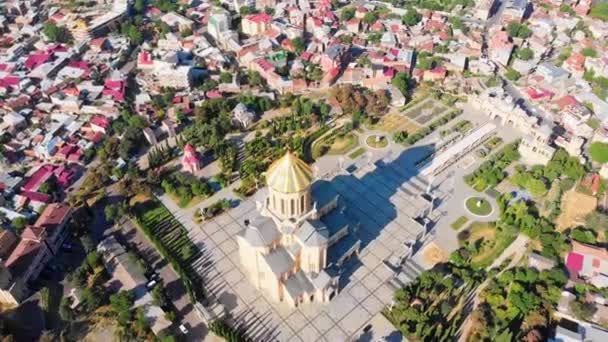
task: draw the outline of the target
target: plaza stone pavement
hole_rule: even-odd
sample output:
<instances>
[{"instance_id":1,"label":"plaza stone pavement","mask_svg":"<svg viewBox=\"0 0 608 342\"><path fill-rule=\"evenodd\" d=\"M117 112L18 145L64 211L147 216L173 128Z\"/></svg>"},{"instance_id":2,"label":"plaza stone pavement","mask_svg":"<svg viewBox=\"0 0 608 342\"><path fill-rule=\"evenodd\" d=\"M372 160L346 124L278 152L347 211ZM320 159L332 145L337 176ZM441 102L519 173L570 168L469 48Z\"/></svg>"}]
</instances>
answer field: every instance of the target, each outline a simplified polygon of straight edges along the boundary
<instances>
[{"instance_id":1,"label":"plaza stone pavement","mask_svg":"<svg viewBox=\"0 0 608 342\"><path fill-rule=\"evenodd\" d=\"M361 330L385 307L392 302L393 290L385 283L394 275L382 262L393 254L401 255L404 250L403 242L410 240L420 233L419 229L404 212L411 203L412 198L400 190L401 185L414 176L400 163L407 163L409 158L398 158L389 164L355 175L344 172L334 177L322 177L328 180L346 203L346 214L358 228L358 234L362 242L359 257L351 259L341 277L341 291L331 302L324 304L307 304L295 309L273 302L252 286L241 268L235 236L244 226L244 220L253 218L256 213L254 199L249 199L238 203L233 209L201 225L196 224L191 220L195 208L181 209L167 196L160 196L161 200L189 232L189 236L204 253L202 261L195 263L204 280L206 288L214 302L219 302L235 321L242 324L255 341L342 341L363 338ZM371 333L374 340L395 336L395 331L385 324L375 329L372 322L372 329L364 334L368 337ZM221 198L237 200L228 187L222 190L199 206L203 207ZM325 175L337 166L336 162L321 159L315 166L320 175Z\"/></svg>"},{"instance_id":2,"label":"plaza stone pavement","mask_svg":"<svg viewBox=\"0 0 608 342\"><path fill-rule=\"evenodd\" d=\"M355 161L342 156L343 169L348 170L354 163L359 170L367 170L356 175L336 170L341 157L329 156L320 158L313 166L316 175L329 181L346 203L346 214L358 227L358 234L362 241L359 258L351 259L341 279L342 291L328 304L306 304L295 310L270 300L250 284L241 268L235 236L244 226L244 220L253 218L256 213L254 199L240 200L232 191L238 182L216 193L198 206L202 208L224 197L233 202L233 209L200 225L191 221L196 207L181 209L168 196L159 196L162 202L187 229L192 240L203 252L203 257L194 264L205 281L205 287L214 302L220 302L229 315L246 329L250 337L257 341L340 341L358 339L376 340L395 335L389 324L374 325L373 318L392 301L393 291L385 282L393 276L382 261L403 253L403 242L412 239L420 233L405 213L415 200L400 189L417 173L411 163L432 149L441 139L436 131L416 146L405 150L401 145L391 143L387 148L373 151ZM495 201L484 194L478 194L463 183L462 176L476 168L483 161L471 154L449 168L455 173L447 171L432 183L445 195L434 214L439 215L439 222L434 228L434 241L447 255L458 247L456 234L450 227L451 222L465 213L464 200L471 195L481 195L490 200L496 209ZM517 138L519 134L508 127L500 127L498 133L507 143ZM460 118L470 120L477 125L486 122L487 118L468 110ZM412 258L422 269L433 266L424 263L419 253ZM497 212L487 218L468 217L472 220L495 220ZM372 164L381 159L390 161L377 167ZM361 330L371 323L373 328L365 333Z\"/></svg>"}]
</instances>

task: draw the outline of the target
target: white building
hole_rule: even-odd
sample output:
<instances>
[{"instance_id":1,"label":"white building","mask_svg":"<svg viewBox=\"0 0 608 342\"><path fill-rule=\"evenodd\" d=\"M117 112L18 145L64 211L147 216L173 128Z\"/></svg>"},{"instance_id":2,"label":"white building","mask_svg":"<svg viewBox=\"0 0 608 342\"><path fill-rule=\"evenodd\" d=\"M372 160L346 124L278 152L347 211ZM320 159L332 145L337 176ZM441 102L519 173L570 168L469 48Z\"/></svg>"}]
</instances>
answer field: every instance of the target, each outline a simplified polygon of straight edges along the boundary
<instances>
[{"instance_id":1,"label":"white building","mask_svg":"<svg viewBox=\"0 0 608 342\"><path fill-rule=\"evenodd\" d=\"M232 111L232 119L233 123L241 126L246 129L254 122L256 118L256 114L252 111L247 108L247 106L242 103L238 103Z\"/></svg>"},{"instance_id":2,"label":"white building","mask_svg":"<svg viewBox=\"0 0 608 342\"><path fill-rule=\"evenodd\" d=\"M247 276L255 287L262 290L274 301L287 303L290 307L296 307L304 303L329 301L339 290L339 269L348 258L358 253L360 242L355 236L343 211L344 204L328 182L320 181L313 183L312 168L289 152L285 156L273 163L268 170L266 179L269 186L260 193L263 197L257 203L258 216L246 223L247 227L237 235L240 259Z\"/></svg>"}]
</instances>

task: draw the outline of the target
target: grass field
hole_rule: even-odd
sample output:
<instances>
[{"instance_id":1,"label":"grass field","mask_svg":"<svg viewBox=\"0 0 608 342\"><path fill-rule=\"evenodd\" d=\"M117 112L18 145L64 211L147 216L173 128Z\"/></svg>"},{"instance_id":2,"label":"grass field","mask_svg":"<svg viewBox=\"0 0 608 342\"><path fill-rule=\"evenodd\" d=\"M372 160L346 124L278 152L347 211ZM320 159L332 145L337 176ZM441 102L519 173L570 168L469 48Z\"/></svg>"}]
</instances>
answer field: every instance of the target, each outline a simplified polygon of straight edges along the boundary
<instances>
[{"instance_id":1,"label":"grass field","mask_svg":"<svg viewBox=\"0 0 608 342\"><path fill-rule=\"evenodd\" d=\"M349 158L354 159L358 158L359 157L365 153L366 149L363 147L361 147L357 149L350 154L349 153Z\"/></svg>"},{"instance_id":2,"label":"grass field","mask_svg":"<svg viewBox=\"0 0 608 342\"><path fill-rule=\"evenodd\" d=\"M374 148L383 148L387 146L388 144L388 140L386 137L377 135L371 135L366 138L366 144L371 147Z\"/></svg>"},{"instance_id":3,"label":"grass field","mask_svg":"<svg viewBox=\"0 0 608 342\"><path fill-rule=\"evenodd\" d=\"M492 223L474 222L466 229L459 233L459 241L461 245L466 247L471 252L471 264L477 267L484 268L488 266L516 239L517 235L506 231L501 231Z\"/></svg>"},{"instance_id":4,"label":"grass field","mask_svg":"<svg viewBox=\"0 0 608 342\"><path fill-rule=\"evenodd\" d=\"M451 228L455 230L459 230L470 220L465 216L461 216L455 220L451 225Z\"/></svg>"},{"instance_id":5,"label":"grass field","mask_svg":"<svg viewBox=\"0 0 608 342\"><path fill-rule=\"evenodd\" d=\"M201 277L192 266L193 262L200 257L200 251L189 238L187 230L183 226L161 203L155 200L147 200L149 201L137 203L134 208L135 214L140 227L151 241L153 242L159 251L172 265L175 270L180 276L184 284L191 294L197 293L201 294L203 290L203 283Z\"/></svg>"},{"instance_id":6,"label":"grass field","mask_svg":"<svg viewBox=\"0 0 608 342\"><path fill-rule=\"evenodd\" d=\"M491 204L487 200L480 197L471 197L466 200L466 207L472 214L480 216L487 216L492 212L492 208Z\"/></svg>"},{"instance_id":7,"label":"grass field","mask_svg":"<svg viewBox=\"0 0 608 342\"><path fill-rule=\"evenodd\" d=\"M339 155L347 153L353 149L358 145L358 139L356 135L352 133L348 133L342 136L338 137L332 133L316 142L315 142L312 148L312 156L314 160L325 154L334 155Z\"/></svg>"}]
</instances>

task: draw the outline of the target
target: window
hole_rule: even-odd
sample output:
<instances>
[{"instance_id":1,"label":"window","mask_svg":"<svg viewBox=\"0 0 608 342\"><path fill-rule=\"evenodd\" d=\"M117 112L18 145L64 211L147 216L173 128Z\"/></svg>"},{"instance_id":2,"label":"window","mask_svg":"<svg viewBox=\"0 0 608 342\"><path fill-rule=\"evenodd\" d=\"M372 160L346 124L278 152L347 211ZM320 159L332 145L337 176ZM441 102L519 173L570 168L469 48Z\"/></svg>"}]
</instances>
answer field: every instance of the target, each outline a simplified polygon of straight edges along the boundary
<instances>
[{"instance_id":1,"label":"window","mask_svg":"<svg viewBox=\"0 0 608 342\"><path fill-rule=\"evenodd\" d=\"M302 195L300 201L300 212L303 213L304 213L304 211L305 195Z\"/></svg>"},{"instance_id":2,"label":"window","mask_svg":"<svg viewBox=\"0 0 608 342\"><path fill-rule=\"evenodd\" d=\"M284 199L281 199L281 213L284 214L285 214L285 203Z\"/></svg>"},{"instance_id":3,"label":"window","mask_svg":"<svg viewBox=\"0 0 608 342\"><path fill-rule=\"evenodd\" d=\"M293 198L292 198L290 202L291 211L290 214L293 215L295 214L295 202Z\"/></svg>"}]
</instances>

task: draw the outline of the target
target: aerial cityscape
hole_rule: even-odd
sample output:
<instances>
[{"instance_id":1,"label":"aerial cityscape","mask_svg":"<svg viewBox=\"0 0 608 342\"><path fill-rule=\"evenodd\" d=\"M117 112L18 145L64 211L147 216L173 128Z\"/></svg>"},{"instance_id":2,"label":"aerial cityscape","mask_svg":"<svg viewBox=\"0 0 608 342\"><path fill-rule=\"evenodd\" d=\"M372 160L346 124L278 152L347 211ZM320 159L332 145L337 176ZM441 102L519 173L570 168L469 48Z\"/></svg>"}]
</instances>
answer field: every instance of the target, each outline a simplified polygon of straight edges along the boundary
<instances>
[{"instance_id":1,"label":"aerial cityscape","mask_svg":"<svg viewBox=\"0 0 608 342\"><path fill-rule=\"evenodd\" d=\"M117 0L7 0L0 5L0 341L132 341L278 342L516 341L608 341L608 0Z\"/></svg>"}]
</instances>

